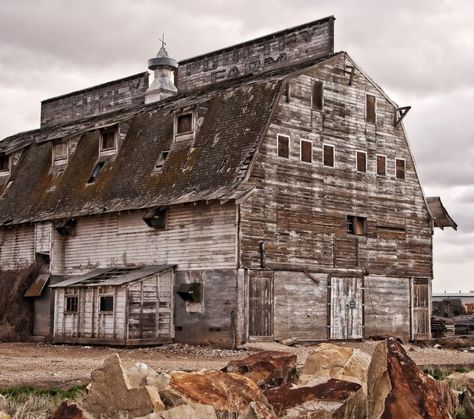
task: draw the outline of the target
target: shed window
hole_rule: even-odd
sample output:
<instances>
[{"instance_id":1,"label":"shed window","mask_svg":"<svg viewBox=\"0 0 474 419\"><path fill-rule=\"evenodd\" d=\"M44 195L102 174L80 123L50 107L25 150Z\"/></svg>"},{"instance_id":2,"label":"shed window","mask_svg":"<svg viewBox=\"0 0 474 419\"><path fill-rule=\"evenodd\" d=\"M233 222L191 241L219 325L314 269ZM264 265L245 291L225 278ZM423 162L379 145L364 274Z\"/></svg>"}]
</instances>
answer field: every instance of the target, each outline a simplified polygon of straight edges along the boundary
<instances>
[{"instance_id":1,"label":"shed window","mask_svg":"<svg viewBox=\"0 0 474 419\"><path fill-rule=\"evenodd\" d=\"M67 163L68 157L68 143L66 142L60 142L53 145L53 164L56 165L61 165Z\"/></svg>"},{"instance_id":2,"label":"shed window","mask_svg":"<svg viewBox=\"0 0 474 419\"><path fill-rule=\"evenodd\" d=\"M323 108L323 82L321 81L313 81L312 86L312 92L311 101L312 109L317 110L322 110Z\"/></svg>"},{"instance_id":3,"label":"shed window","mask_svg":"<svg viewBox=\"0 0 474 419\"><path fill-rule=\"evenodd\" d=\"M9 170L9 156L5 155L0 155L0 172L8 172Z\"/></svg>"},{"instance_id":4,"label":"shed window","mask_svg":"<svg viewBox=\"0 0 474 419\"><path fill-rule=\"evenodd\" d=\"M376 97L373 95L367 94L366 97L366 121L372 123L376 123Z\"/></svg>"},{"instance_id":5,"label":"shed window","mask_svg":"<svg viewBox=\"0 0 474 419\"><path fill-rule=\"evenodd\" d=\"M192 123L193 121L193 117L192 113L188 113L186 114L178 115L177 118L176 129L176 133L179 134L183 134L188 133L193 131Z\"/></svg>"},{"instance_id":6,"label":"shed window","mask_svg":"<svg viewBox=\"0 0 474 419\"><path fill-rule=\"evenodd\" d=\"M161 170L169 154L169 150L166 150L161 152L155 166L155 170L159 171L160 170Z\"/></svg>"},{"instance_id":7,"label":"shed window","mask_svg":"<svg viewBox=\"0 0 474 419\"><path fill-rule=\"evenodd\" d=\"M301 156L300 154L301 161L309 163L313 162L312 161L312 142L310 141L305 140L301 140Z\"/></svg>"},{"instance_id":8,"label":"shed window","mask_svg":"<svg viewBox=\"0 0 474 419\"><path fill-rule=\"evenodd\" d=\"M347 233L357 235L366 235L366 223L367 219L365 217L353 216L347 216Z\"/></svg>"},{"instance_id":9,"label":"shed window","mask_svg":"<svg viewBox=\"0 0 474 419\"><path fill-rule=\"evenodd\" d=\"M114 308L114 298L113 296L103 295L104 296L100 296L100 312L113 312Z\"/></svg>"},{"instance_id":10,"label":"shed window","mask_svg":"<svg viewBox=\"0 0 474 419\"><path fill-rule=\"evenodd\" d=\"M283 158L289 158L289 144L290 138L287 136L278 134L277 137L277 153L278 157Z\"/></svg>"},{"instance_id":11,"label":"shed window","mask_svg":"<svg viewBox=\"0 0 474 419\"><path fill-rule=\"evenodd\" d=\"M396 178L401 179L405 179L405 160L403 159L396 159Z\"/></svg>"},{"instance_id":12,"label":"shed window","mask_svg":"<svg viewBox=\"0 0 474 419\"><path fill-rule=\"evenodd\" d=\"M97 163L87 183L90 184L94 183L99 175L105 163L104 161L101 161Z\"/></svg>"},{"instance_id":13,"label":"shed window","mask_svg":"<svg viewBox=\"0 0 474 419\"><path fill-rule=\"evenodd\" d=\"M356 167L358 172L366 172L367 170L367 153L362 151L357 151L356 154Z\"/></svg>"},{"instance_id":14,"label":"shed window","mask_svg":"<svg viewBox=\"0 0 474 419\"><path fill-rule=\"evenodd\" d=\"M377 175L381 176L385 176L386 174L386 156L382 155L377 155Z\"/></svg>"},{"instance_id":15,"label":"shed window","mask_svg":"<svg viewBox=\"0 0 474 419\"><path fill-rule=\"evenodd\" d=\"M329 167L334 167L335 165L335 147L332 145L323 144L323 165Z\"/></svg>"},{"instance_id":16,"label":"shed window","mask_svg":"<svg viewBox=\"0 0 474 419\"><path fill-rule=\"evenodd\" d=\"M66 295L65 300L65 309L66 313L76 313L78 310L78 296L76 295Z\"/></svg>"}]
</instances>

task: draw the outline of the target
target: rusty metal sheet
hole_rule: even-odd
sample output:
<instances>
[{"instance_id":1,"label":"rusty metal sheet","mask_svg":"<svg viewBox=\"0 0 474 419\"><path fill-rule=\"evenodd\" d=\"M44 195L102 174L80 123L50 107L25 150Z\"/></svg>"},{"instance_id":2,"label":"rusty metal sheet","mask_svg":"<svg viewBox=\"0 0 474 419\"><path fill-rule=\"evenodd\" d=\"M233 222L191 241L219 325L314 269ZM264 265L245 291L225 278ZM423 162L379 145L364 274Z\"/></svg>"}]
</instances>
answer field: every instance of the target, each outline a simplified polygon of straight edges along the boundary
<instances>
[{"instance_id":1,"label":"rusty metal sheet","mask_svg":"<svg viewBox=\"0 0 474 419\"><path fill-rule=\"evenodd\" d=\"M24 297L31 297L29 298L41 297L42 294L44 289L48 282L50 277L50 273L47 273L43 274L39 274L35 280L26 291L24 295Z\"/></svg>"}]
</instances>

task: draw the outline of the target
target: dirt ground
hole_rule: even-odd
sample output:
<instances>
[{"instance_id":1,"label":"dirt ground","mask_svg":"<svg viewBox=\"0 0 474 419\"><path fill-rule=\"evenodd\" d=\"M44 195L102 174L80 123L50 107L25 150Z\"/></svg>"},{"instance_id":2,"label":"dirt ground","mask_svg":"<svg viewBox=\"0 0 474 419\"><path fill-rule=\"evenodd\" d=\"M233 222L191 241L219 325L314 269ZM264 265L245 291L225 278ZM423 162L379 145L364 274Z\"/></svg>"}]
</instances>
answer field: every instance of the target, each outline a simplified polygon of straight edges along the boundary
<instances>
[{"instance_id":1,"label":"dirt ground","mask_svg":"<svg viewBox=\"0 0 474 419\"><path fill-rule=\"evenodd\" d=\"M35 343L0 343L0 387L30 385L37 387L66 387L88 383L91 371L100 366L105 358L114 352L118 352L127 367L142 361L158 371L182 370L217 369L224 367L229 360L243 357L255 351L265 349L283 350L296 353L300 366L316 346L302 346L290 347L275 343L261 343L250 344L241 350L223 350L197 346L175 344L158 347L134 349L39 344ZM463 366L469 369L474 369L474 353L461 352L456 350L438 349L431 347L420 347L408 344L404 347L419 366ZM342 343L342 345L355 347L371 354L378 342L360 342Z\"/></svg>"}]
</instances>

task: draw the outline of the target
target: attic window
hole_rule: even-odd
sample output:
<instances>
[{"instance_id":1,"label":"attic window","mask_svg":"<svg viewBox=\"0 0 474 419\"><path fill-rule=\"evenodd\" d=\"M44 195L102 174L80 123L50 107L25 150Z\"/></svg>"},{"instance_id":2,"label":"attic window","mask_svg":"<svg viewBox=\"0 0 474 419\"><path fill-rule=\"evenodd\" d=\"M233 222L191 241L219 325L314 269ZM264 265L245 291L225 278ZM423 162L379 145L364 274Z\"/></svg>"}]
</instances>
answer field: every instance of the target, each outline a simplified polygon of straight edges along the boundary
<instances>
[{"instance_id":1,"label":"attic window","mask_svg":"<svg viewBox=\"0 0 474 419\"><path fill-rule=\"evenodd\" d=\"M327 167L335 167L335 147L332 145L324 144L323 147L323 165Z\"/></svg>"},{"instance_id":2,"label":"attic window","mask_svg":"<svg viewBox=\"0 0 474 419\"><path fill-rule=\"evenodd\" d=\"M116 151L117 145L118 131L117 126L105 128L100 131L101 136L100 141L100 150L101 154L112 154Z\"/></svg>"},{"instance_id":3,"label":"attic window","mask_svg":"<svg viewBox=\"0 0 474 419\"><path fill-rule=\"evenodd\" d=\"M281 158L285 158L288 159L289 157L289 143L290 137L283 135L278 134L277 137L277 156Z\"/></svg>"},{"instance_id":4,"label":"attic window","mask_svg":"<svg viewBox=\"0 0 474 419\"><path fill-rule=\"evenodd\" d=\"M110 313L113 312L114 308L114 297L109 295L101 295L100 298L99 311L102 312L106 312Z\"/></svg>"},{"instance_id":5,"label":"attic window","mask_svg":"<svg viewBox=\"0 0 474 419\"><path fill-rule=\"evenodd\" d=\"M313 110L322 110L323 108L323 82L321 81L313 81L312 85L312 89L311 104Z\"/></svg>"},{"instance_id":6,"label":"attic window","mask_svg":"<svg viewBox=\"0 0 474 419\"><path fill-rule=\"evenodd\" d=\"M370 123L376 123L376 97L373 95L367 94L366 97L366 121Z\"/></svg>"},{"instance_id":7,"label":"attic window","mask_svg":"<svg viewBox=\"0 0 474 419\"><path fill-rule=\"evenodd\" d=\"M366 172L367 170L367 153L363 151L357 151L356 154L356 167L358 172Z\"/></svg>"},{"instance_id":8,"label":"attic window","mask_svg":"<svg viewBox=\"0 0 474 419\"><path fill-rule=\"evenodd\" d=\"M88 181L87 180L87 184L91 184L95 182L101 171L105 163L104 161L99 161L94 168L94 169Z\"/></svg>"},{"instance_id":9,"label":"attic window","mask_svg":"<svg viewBox=\"0 0 474 419\"><path fill-rule=\"evenodd\" d=\"M10 167L10 158L8 155L2 154L4 155L0 155L0 174L5 174L9 173Z\"/></svg>"},{"instance_id":10,"label":"attic window","mask_svg":"<svg viewBox=\"0 0 474 419\"><path fill-rule=\"evenodd\" d=\"M161 152L155 166L154 170L159 171L161 170L169 154L169 150L166 150Z\"/></svg>"},{"instance_id":11,"label":"attic window","mask_svg":"<svg viewBox=\"0 0 474 419\"><path fill-rule=\"evenodd\" d=\"M68 160L68 144L65 140L64 142L59 142L54 144L53 146L52 155L53 161L53 165L57 166L66 164Z\"/></svg>"},{"instance_id":12,"label":"attic window","mask_svg":"<svg viewBox=\"0 0 474 419\"><path fill-rule=\"evenodd\" d=\"M176 134L181 135L179 134L184 134L193 132L193 114L191 113L185 113L187 114L182 114L177 116L176 121Z\"/></svg>"},{"instance_id":13,"label":"attic window","mask_svg":"<svg viewBox=\"0 0 474 419\"><path fill-rule=\"evenodd\" d=\"M396 159L396 178L401 179L405 179L405 160L403 159Z\"/></svg>"},{"instance_id":14,"label":"attic window","mask_svg":"<svg viewBox=\"0 0 474 419\"><path fill-rule=\"evenodd\" d=\"M382 176L386 176L386 156L382 155L377 155L377 175Z\"/></svg>"},{"instance_id":15,"label":"attic window","mask_svg":"<svg viewBox=\"0 0 474 419\"><path fill-rule=\"evenodd\" d=\"M156 208L150 210L144 215L143 219L148 226L157 229L165 229L166 227L167 212L166 208Z\"/></svg>"},{"instance_id":16,"label":"attic window","mask_svg":"<svg viewBox=\"0 0 474 419\"><path fill-rule=\"evenodd\" d=\"M305 140L301 140L300 151L300 157L302 162L311 163L312 163L312 142L310 141Z\"/></svg>"},{"instance_id":17,"label":"attic window","mask_svg":"<svg viewBox=\"0 0 474 419\"><path fill-rule=\"evenodd\" d=\"M353 216L347 216L347 233L349 234L360 235L366 235L366 223L367 219L365 217Z\"/></svg>"}]
</instances>

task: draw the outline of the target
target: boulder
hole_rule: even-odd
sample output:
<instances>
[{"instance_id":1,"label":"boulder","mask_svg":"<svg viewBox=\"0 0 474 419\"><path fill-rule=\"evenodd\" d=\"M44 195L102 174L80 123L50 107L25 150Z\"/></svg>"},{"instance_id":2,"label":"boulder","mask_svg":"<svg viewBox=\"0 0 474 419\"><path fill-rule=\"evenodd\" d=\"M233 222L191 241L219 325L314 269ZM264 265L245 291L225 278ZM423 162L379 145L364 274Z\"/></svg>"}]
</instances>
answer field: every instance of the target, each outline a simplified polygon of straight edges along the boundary
<instances>
[{"instance_id":1,"label":"boulder","mask_svg":"<svg viewBox=\"0 0 474 419\"><path fill-rule=\"evenodd\" d=\"M458 406L457 394L448 387L447 383L439 382L423 372L407 354L400 343L395 338L388 338L377 345L373 354L368 373L368 417L375 419L380 418L448 418L453 415Z\"/></svg>"},{"instance_id":2,"label":"boulder","mask_svg":"<svg viewBox=\"0 0 474 419\"><path fill-rule=\"evenodd\" d=\"M80 407L79 405L68 400L64 400L50 418L51 419L92 419L92 416Z\"/></svg>"},{"instance_id":3,"label":"boulder","mask_svg":"<svg viewBox=\"0 0 474 419\"><path fill-rule=\"evenodd\" d=\"M135 419L218 419L215 410L210 406L200 404L192 403L188 404L184 404L165 411L152 413L144 417Z\"/></svg>"},{"instance_id":4,"label":"boulder","mask_svg":"<svg viewBox=\"0 0 474 419\"><path fill-rule=\"evenodd\" d=\"M331 378L357 383L361 385L365 394L367 391L366 383L367 377L367 372L370 362L370 356L364 352L357 349L349 348L328 343L323 343L313 352L308 356L302 369L298 383L300 385L317 385L322 379Z\"/></svg>"},{"instance_id":5,"label":"boulder","mask_svg":"<svg viewBox=\"0 0 474 419\"><path fill-rule=\"evenodd\" d=\"M366 417L365 413L366 399L361 384L334 379L327 379L327 381L314 386L295 386L288 383L274 389L266 390L265 395L279 417L292 418L346 418L361 419Z\"/></svg>"},{"instance_id":6,"label":"boulder","mask_svg":"<svg viewBox=\"0 0 474 419\"><path fill-rule=\"evenodd\" d=\"M274 418L276 417L272 409L268 406L262 403L255 402L251 402L247 407L244 412L239 415L237 419L263 419Z\"/></svg>"},{"instance_id":7,"label":"boulder","mask_svg":"<svg viewBox=\"0 0 474 419\"><path fill-rule=\"evenodd\" d=\"M261 390L254 381L242 375L220 371L208 370L201 370L203 371L189 373L181 372L175 372L171 373L170 389L173 391L174 396L179 395L181 396L177 403L187 404L191 402L212 406L217 411L227 412L235 414L242 414L251 402L255 402L259 405L266 405L267 402Z\"/></svg>"},{"instance_id":8,"label":"boulder","mask_svg":"<svg viewBox=\"0 0 474 419\"><path fill-rule=\"evenodd\" d=\"M92 372L90 389L84 399L83 407L94 416L104 418L115 418L124 411L131 418L139 416L144 416L155 411L158 412L165 409L158 392L156 388L147 385L139 387L133 386L128 377L122 365L118 355L114 354L104 361L103 367L99 368Z\"/></svg>"},{"instance_id":9,"label":"boulder","mask_svg":"<svg viewBox=\"0 0 474 419\"><path fill-rule=\"evenodd\" d=\"M134 366L126 370L126 373L129 379L132 386L137 387L147 385L155 387L158 391L167 387L169 383L170 379L169 375L165 373L158 373L146 364L142 363L136 363Z\"/></svg>"},{"instance_id":10,"label":"boulder","mask_svg":"<svg viewBox=\"0 0 474 419\"><path fill-rule=\"evenodd\" d=\"M264 389L280 386L285 383L291 382L295 379L297 370L297 358L295 354L285 352L273 351L261 351L239 360L230 361L223 371L242 374L256 382L258 386Z\"/></svg>"}]
</instances>

